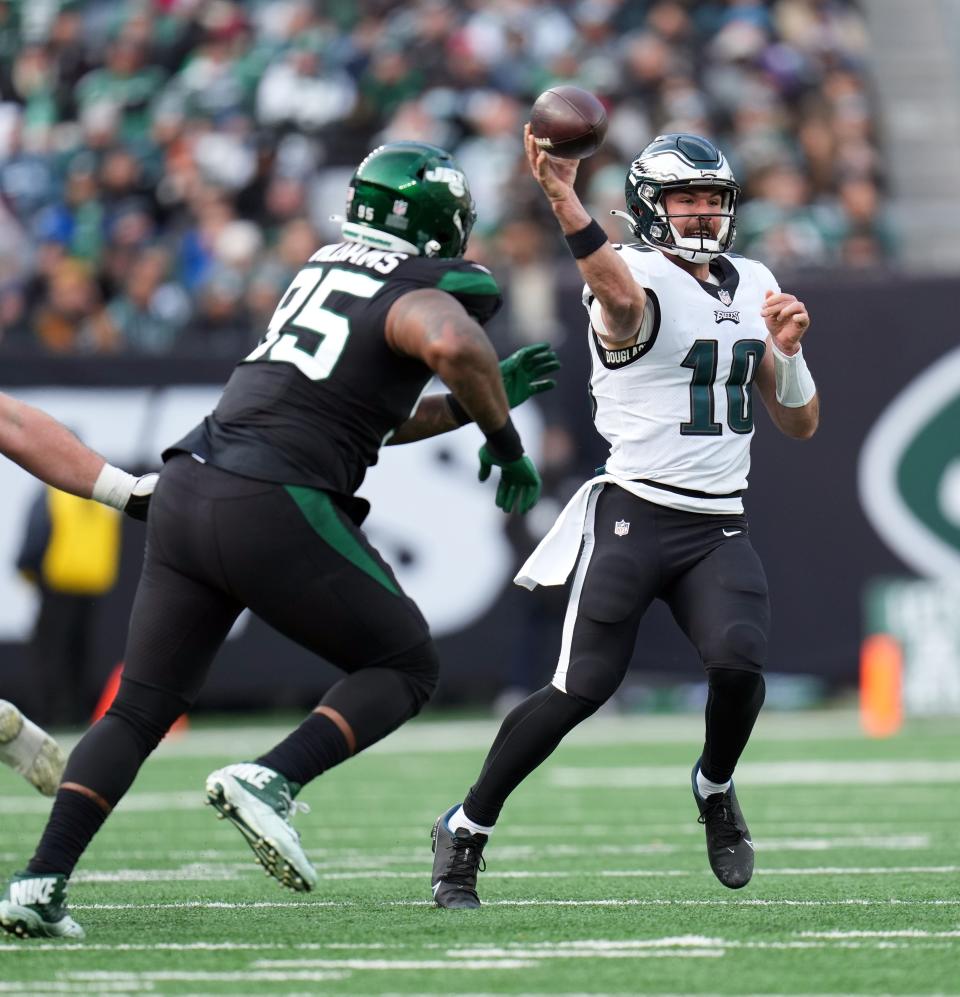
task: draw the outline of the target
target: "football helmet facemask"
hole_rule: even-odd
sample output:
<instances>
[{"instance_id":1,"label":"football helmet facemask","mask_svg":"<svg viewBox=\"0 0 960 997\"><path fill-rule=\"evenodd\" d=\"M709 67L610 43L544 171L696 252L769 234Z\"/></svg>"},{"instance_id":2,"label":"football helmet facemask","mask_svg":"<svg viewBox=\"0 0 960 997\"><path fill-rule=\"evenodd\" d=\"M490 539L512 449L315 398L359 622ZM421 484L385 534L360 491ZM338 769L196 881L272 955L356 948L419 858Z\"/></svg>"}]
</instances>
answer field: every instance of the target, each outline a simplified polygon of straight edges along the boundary
<instances>
[{"instance_id":1,"label":"football helmet facemask","mask_svg":"<svg viewBox=\"0 0 960 997\"><path fill-rule=\"evenodd\" d=\"M347 194L346 216L341 229L344 240L359 242L378 248L418 255L449 258L462 256L477 214L465 176L449 153L435 146L418 142L394 142L377 147L359 164L350 182Z\"/></svg>"},{"instance_id":2,"label":"football helmet facemask","mask_svg":"<svg viewBox=\"0 0 960 997\"><path fill-rule=\"evenodd\" d=\"M627 220L634 235L647 245L693 263L705 263L732 247L735 236L735 221L740 189L722 152L707 139L693 134L672 133L658 136L645 148L631 165L625 184L626 203L629 214L618 210L611 213ZM715 239L702 234L684 237L675 222L708 215L667 214L664 199L666 193L687 188L709 188L719 190L723 200L720 213L709 215L722 219Z\"/></svg>"}]
</instances>

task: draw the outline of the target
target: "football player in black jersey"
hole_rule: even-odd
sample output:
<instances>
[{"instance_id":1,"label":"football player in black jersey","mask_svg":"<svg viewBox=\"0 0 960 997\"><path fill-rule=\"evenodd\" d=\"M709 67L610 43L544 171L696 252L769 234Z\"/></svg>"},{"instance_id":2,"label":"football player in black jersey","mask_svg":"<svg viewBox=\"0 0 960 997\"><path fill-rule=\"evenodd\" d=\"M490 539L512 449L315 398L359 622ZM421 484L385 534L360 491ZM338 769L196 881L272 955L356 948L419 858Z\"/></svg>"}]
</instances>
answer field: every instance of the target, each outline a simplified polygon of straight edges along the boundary
<instances>
[{"instance_id":1,"label":"football player in black jersey","mask_svg":"<svg viewBox=\"0 0 960 997\"><path fill-rule=\"evenodd\" d=\"M0 393L0 452L48 485L84 498L91 498L144 520L157 475L153 473L137 477L115 467L85 445L63 425L46 413L6 394ZM45 795L54 795L66 762L62 750L52 737L32 722L12 703L0 699L0 760L21 774Z\"/></svg>"},{"instance_id":2,"label":"football player in black jersey","mask_svg":"<svg viewBox=\"0 0 960 997\"><path fill-rule=\"evenodd\" d=\"M268 872L288 887L309 891L317 877L290 822L301 786L385 736L419 711L435 689L439 660L426 621L360 528L368 506L354 495L384 441L395 444L433 436L474 420L487 438L479 454L481 479L499 467L498 506L527 512L539 498L540 480L509 417L509 408L548 386L557 360L546 347L529 347L500 364L482 328L501 303L490 271L461 259L476 214L465 178L447 152L421 143L394 143L375 150L359 165L349 185L342 243L321 248L293 279L258 346L237 365L214 412L167 452L151 508L144 565L131 616L122 683L114 704L73 750L42 839L26 870L14 876L0 905L0 925L20 936L83 937L65 906L66 881L84 849L170 726L194 702L219 647L244 607L345 672L301 726L263 756L215 771L206 782L207 801L238 828ZM434 373L453 391L417 400Z\"/></svg>"}]
</instances>

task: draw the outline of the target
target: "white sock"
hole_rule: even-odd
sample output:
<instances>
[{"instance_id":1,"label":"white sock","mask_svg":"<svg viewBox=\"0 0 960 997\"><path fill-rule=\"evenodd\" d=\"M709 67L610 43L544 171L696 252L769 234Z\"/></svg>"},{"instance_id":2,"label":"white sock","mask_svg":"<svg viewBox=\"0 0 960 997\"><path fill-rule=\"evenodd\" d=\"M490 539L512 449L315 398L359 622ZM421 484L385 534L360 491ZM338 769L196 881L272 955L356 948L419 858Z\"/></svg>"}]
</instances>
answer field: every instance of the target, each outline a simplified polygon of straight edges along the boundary
<instances>
[{"instance_id":1,"label":"white sock","mask_svg":"<svg viewBox=\"0 0 960 997\"><path fill-rule=\"evenodd\" d=\"M483 826L471 821L466 817L462 804L448 820L448 827L451 832L455 833L458 828L465 828L473 834L480 834L489 836L495 828L492 826Z\"/></svg>"},{"instance_id":2,"label":"white sock","mask_svg":"<svg viewBox=\"0 0 960 997\"><path fill-rule=\"evenodd\" d=\"M729 780L723 783L717 783L709 781L703 776L702 771L698 768L696 779L698 792L702 799L706 799L708 796L720 793L725 793L730 787L732 780Z\"/></svg>"}]
</instances>

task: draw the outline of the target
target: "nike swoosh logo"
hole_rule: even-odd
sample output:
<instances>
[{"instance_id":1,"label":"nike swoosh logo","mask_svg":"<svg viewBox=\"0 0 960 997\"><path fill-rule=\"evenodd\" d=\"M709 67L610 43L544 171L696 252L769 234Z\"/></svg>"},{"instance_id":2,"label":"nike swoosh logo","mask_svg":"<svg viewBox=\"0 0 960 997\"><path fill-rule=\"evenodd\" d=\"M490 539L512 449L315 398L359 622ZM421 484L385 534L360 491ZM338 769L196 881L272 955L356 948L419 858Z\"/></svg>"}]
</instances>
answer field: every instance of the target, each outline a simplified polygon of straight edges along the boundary
<instances>
[{"instance_id":1,"label":"nike swoosh logo","mask_svg":"<svg viewBox=\"0 0 960 997\"><path fill-rule=\"evenodd\" d=\"M442 884L442 881L438 881L437 883L433 884L432 889L432 893L434 897L435 897L439 889Z\"/></svg>"},{"instance_id":2,"label":"nike swoosh logo","mask_svg":"<svg viewBox=\"0 0 960 997\"><path fill-rule=\"evenodd\" d=\"M754 847L752 840L744 838L743 837L743 842L749 846L752 850L755 850Z\"/></svg>"},{"instance_id":3,"label":"nike swoosh logo","mask_svg":"<svg viewBox=\"0 0 960 997\"><path fill-rule=\"evenodd\" d=\"M738 535L742 533L742 530L736 530L728 531L727 529L723 529L724 536L730 537Z\"/></svg>"}]
</instances>

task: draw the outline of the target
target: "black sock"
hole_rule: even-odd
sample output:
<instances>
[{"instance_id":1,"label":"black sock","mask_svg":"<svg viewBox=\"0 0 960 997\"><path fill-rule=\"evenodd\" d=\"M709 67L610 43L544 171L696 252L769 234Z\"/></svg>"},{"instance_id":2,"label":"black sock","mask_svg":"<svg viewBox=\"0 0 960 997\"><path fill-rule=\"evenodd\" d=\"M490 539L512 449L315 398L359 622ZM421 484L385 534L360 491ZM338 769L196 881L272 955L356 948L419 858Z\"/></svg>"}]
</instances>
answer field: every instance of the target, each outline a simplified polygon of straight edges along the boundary
<instances>
[{"instance_id":1,"label":"black sock","mask_svg":"<svg viewBox=\"0 0 960 997\"><path fill-rule=\"evenodd\" d=\"M488 754L479 778L466 797L463 806L468 819L479 825L492 827L496 822L506 799L519 783L551 754L570 730L597 709L600 704L588 704L560 691L551 685L534 693L507 715Z\"/></svg>"},{"instance_id":2,"label":"black sock","mask_svg":"<svg viewBox=\"0 0 960 997\"><path fill-rule=\"evenodd\" d=\"M62 873L69 876L88 845L106 819L107 814L102 807L83 794L72 790L60 789L57 793L46 827L34 855L28 864L27 871L33 873Z\"/></svg>"},{"instance_id":3,"label":"black sock","mask_svg":"<svg viewBox=\"0 0 960 997\"><path fill-rule=\"evenodd\" d=\"M706 734L700 769L705 778L714 783L724 783L731 779L736 765L747 743L764 700L765 686L762 674L752 671L718 668L713 668L708 671L709 690L705 714Z\"/></svg>"},{"instance_id":4,"label":"black sock","mask_svg":"<svg viewBox=\"0 0 960 997\"><path fill-rule=\"evenodd\" d=\"M301 787L325 771L344 761L350 754L347 742L343 734L334 722L325 714L313 713L285 739L265 754L256 759L257 763L279 772L291 782Z\"/></svg>"}]
</instances>

